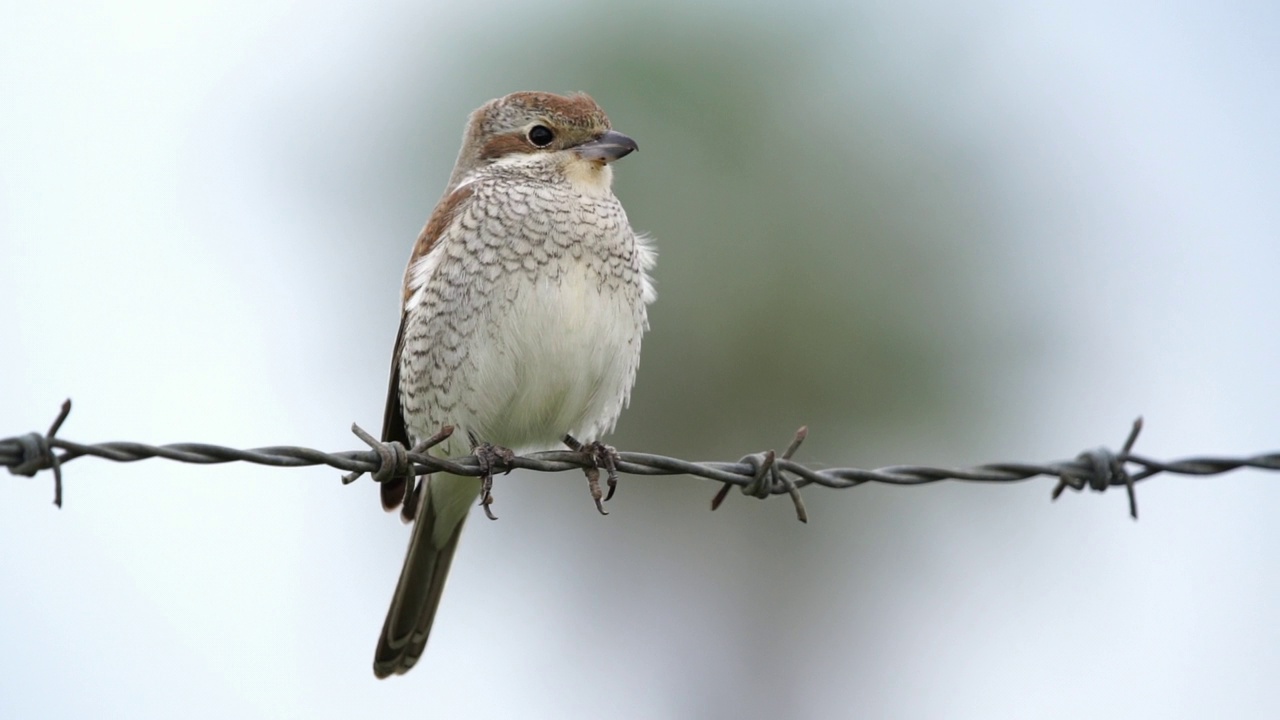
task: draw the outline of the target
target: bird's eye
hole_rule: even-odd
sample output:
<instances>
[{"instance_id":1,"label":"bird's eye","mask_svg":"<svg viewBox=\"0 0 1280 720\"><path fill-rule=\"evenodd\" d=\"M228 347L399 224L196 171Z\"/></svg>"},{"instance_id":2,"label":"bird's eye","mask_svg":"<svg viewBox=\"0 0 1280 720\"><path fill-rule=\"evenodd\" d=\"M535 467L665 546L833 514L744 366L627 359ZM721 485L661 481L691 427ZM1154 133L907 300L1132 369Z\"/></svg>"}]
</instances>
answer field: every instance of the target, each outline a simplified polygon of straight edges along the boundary
<instances>
[{"instance_id":1,"label":"bird's eye","mask_svg":"<svg viewBox=\"0 0 1280 720\"><path fill-rule=\"evenodd\" d=\"M554 132L549 128L543 125L534 125L528 132L528 138L531 143L538 147L545 147L553 141L555 136Z\"/></svg>"}]
</instances>

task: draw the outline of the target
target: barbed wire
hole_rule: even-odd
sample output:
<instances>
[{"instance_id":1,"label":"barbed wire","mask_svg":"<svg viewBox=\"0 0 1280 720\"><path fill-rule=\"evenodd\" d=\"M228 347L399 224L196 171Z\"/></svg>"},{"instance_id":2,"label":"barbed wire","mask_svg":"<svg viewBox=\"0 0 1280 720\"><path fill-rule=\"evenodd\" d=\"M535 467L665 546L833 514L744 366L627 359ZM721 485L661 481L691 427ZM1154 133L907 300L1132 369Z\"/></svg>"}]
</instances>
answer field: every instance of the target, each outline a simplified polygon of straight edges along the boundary
<instances>
[{"instance_id":1,"label":"barbed wire","mask_svg":"<svg viewBox=\"0 0 1280 720\"><path fill-rule=\"evenodd\" d=\"M1194 476L1216 475L1243 468L1280 471L1280 451L1245 457L1196 457L1164 462L1131 453L1143 423L1138 417L1119 453L1104 447L1084 451L1071 460L1043 463L990 463L961 469L903 465L870 469L848 468L811 469L791 459L807 436L807 428L801 427L781 456L771 450L749 454L734 462L696 462L650 453L616 452L616 471L641 476L689 475L723 483L710 505L714 511L734 486L757 498L786 494L793 501L799 521L807 522L807 511L798 490L811 485L843 490L867 483L910 486L946 481L1009 483L1045 476L1058 478L1051 496L1055 501L1065 489L1102 491L1119 485L1126 488L1131 516L1137 520L1135 484L1163 473ZM445 459L428 454L428 450L449 437L453 429L448 426L411 450L396 442L382 443L353 423L352 431L372 449L331 453L298 446L274 446L246 450L202 443L177 443L157 446L134 442L77 443L56 436L72 407L68 399L48 431L0 439L0 463L12 474L31 477L44 470L53 470L56 506L62 507L62 465L81 457L96 457L121 463L156 458L199 464L242 462L279 467L329 466L346 472L341 481L347 485L367 473L376 482L440 472L479 477L486 473L476 455ZM503 472L519 469L550 473L578 469L598 475L599 459L590 450L536 452L494 463L490 457L484 463ZM600 492L593 479L593 495Z\"/></svg>"}]
</instances>

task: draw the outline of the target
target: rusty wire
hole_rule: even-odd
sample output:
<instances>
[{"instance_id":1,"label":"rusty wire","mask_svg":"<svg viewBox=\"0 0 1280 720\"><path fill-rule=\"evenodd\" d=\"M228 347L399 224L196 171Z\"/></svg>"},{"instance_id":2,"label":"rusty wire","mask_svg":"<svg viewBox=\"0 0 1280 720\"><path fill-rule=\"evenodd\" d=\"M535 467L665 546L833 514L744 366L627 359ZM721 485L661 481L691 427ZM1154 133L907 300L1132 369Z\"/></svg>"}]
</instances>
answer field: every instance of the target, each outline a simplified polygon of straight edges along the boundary
<instances>
[{"instance_id":1,"label":"rusty wire","mask_svg":"<svg viewBox=\"0 0 1280 720\"><path fill-rule=\"evenodd\" d=\"M1051 498L1056 499L1065 489L1102 491L1122 485L1127 490L1131 517L1138 518L1134 484L1162 473L1197 476L1215 475L1243 468L1280 471L1280 451L1239 458L1197 457L1165 462L1131 453L1143 423L1138 417L1119 453L1102 447L1080 453L1075 459L1045 463L993 463L960 469L901 465L874 469L840 468L811 469L791 459L807 435L807 428L800 429L781 456L771 450L747 455L735 462L694 462L651 453L617 452L617 471L633 475L692 475L725 484L712 500L712 510L716 509L733 486L757 498L786 494L794 502L798 519L808 520L799 490L812 484L840 490L868 483L911 486L948 480L1007 484L1046 475L1059 479ZM0 463L13 474L31 477L43 470L54 470L56 506L63 504L62 465L85 455L125 463L156 457L199 465L244 462L280 467L330 466L347 472L342 481L349 484L367 472L377 483L409 474L421 475L442 471L471 477L484 474L474 455L447 459L431 456L427 451L450 435L452 428L446 428L410 451L398 443L381 443L354 424L352 430L371 449L330 453L304 447L286 446L240 449L201 443L179 443L156 446L133 442L77 443L56 436L72 407L69 399L48 431L0 439ZM546 472L596 468L596 461L589 452L565 450L533 453L514 457L503 470L519 469Z\"/></svg>"}]
</instances>

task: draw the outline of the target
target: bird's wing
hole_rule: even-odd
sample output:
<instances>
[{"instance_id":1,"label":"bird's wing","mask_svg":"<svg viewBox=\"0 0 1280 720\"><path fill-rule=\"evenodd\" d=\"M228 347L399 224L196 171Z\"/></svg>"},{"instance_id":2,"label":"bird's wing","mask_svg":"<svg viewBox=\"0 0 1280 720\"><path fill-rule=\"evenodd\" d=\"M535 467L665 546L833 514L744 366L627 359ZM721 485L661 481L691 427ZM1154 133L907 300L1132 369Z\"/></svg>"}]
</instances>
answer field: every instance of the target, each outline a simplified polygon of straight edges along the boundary
<instances>
[{"instance_id":1,"label":"bird's wing","mask_svg":"<svg viewBox=\"0 0 1280 720\"><path fill-rule=\"evenodd\" d=\"M411 448L412 444L408 436L407 426L404 418L399 387L399 367L406 320L406 316L402 315L392 358L389 383L384 414L384 420L381 440L385 442L400 442L407 448ZM391 511L400 506L405 497L406 483L412 478L403 476L382 482L380 488L383 510ZM413 508L406 508L406 513L411 517Z\"/></svg>"},{"instance_id":2,"label":"bird's wing","mask_svg":"<svg viewBox=\"0 0 1280 720\"><path fill-rule=\"evenodd\" d=\"M416 241L405 275L402 302L402 316L392 357L382 436L382 442L398 441L411 449L413 441L403 413L400 384L400 364L409 312L416 295L427 282L434 270L435 264L426 261L473 191L471 187L462 185L440 201ZM382 482L380 491L383 509L391 511L401 506L405 499L407 478L402 477ZM401 510L406 521L413 519L416 503L412 501Z\"/></svg>"}]
</instances>

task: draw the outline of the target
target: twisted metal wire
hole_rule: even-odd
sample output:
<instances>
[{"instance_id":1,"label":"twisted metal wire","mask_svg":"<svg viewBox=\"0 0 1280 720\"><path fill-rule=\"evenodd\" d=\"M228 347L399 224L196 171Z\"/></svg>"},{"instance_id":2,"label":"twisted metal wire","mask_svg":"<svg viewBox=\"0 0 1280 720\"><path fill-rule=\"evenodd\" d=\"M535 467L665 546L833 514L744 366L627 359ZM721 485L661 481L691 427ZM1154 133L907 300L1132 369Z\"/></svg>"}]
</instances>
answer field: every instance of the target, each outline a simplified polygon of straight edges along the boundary
<instances>
[{"instance_id":1,"label":"twisted metal wire","mask_svg":"<svg viewBox=\"0 0 1280 720\"><path fill-rule=\"evenodd\" d=\"M690 475L724 483L710 505L715 511L733 486L757 498L788 494L802 523L808 519L799 489L812 485L842 490L871 482L908 487L948 480L971 482L1010 483L1047 475L1059 479L1051 498L1056 499L1065 489L1104 491L1110 487L1125 486L1132 518L1138 518L1134 485L1162 473L1196 476L1216 475L1243 468L1280 471L1280 451L1239 458L1197 457L1165 462L1131 453L1143 423L1139 417L1119 453L1102 447L1080 453L1075 459L1044 463L991 463L960 469L902 465L873 469L841 468L811 469L791 459L808 433L802 426L781 456L771 450L747 455L735 462L694 462L651 453L617 452L616 470L630 475ZM429 455L428 450L451 435L450 426L410 450L399 443L382 443L354 424L351 430L372 449L331 453L303 447L286 446L240 449L202 443L179 443L156 446L133 442L79 443L56 437L72 406L68 399L48 431L0 439L0 463L13 474L32 477L42 470L53 470L55 482L55 505L62 507L62 464L87 455L123 463L155 458L200 464L244 462L281 467L330 466L347 472L342 479L347 484L367 473L377 482L410 475L418 476L440 471L466 476L481 476L485 473L475 455L446 459ZM598 460L589 452L566 450L516 456L499 470L521 469L542 472L560 472L573 469L596 470Z\"/></svg>"}]
</instances>

